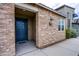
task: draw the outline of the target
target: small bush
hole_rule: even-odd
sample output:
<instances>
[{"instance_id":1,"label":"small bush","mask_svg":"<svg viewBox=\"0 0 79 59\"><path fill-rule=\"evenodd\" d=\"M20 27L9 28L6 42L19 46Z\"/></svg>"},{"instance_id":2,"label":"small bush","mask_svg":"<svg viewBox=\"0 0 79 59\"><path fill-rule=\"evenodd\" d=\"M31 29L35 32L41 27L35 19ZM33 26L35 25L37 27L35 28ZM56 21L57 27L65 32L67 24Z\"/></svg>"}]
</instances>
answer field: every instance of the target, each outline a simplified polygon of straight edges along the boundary
<instances>
[{"instance_id":1,"label":"small bush","mask_svg":"<svg viewBox=\"0 0 79 59\"><path fill-rule=\"evenodd\" d=\"M73 38L77 37L76 33L74 33L76 32L70 29L66 29L66 39Z\"/></svg>"}]
</instances>

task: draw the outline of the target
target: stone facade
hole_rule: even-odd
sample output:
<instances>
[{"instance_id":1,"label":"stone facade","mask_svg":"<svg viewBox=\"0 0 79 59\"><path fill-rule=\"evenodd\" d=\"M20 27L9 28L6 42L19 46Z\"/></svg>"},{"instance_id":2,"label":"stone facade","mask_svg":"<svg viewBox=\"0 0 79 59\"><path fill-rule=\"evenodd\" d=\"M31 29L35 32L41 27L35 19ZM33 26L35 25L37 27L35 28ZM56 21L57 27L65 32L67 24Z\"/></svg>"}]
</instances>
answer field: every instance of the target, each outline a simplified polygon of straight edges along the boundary
<instances>
[{"instance_id":1,"label":"stone facade","mask_svg":"<svg viewBox=\"0 0 79 59\"><path fill-rule=\"evenodd\" d=\"M65 20L66 23L66 19L50 11L40 7L37 8L39 8L38 17L38 35L37 46L40 48L42 48L49 45L57 42L65 39L65 31L58 31L58 21L61 19ZM49 25L50 17L54 20L52 20L52 25L51 26Z\"/></svg>"},{"instance_id":2,"label":"stone facade","mask_svg":"<svg viewBox=\"0 0 79 59\"><path fill-rule=\"evenodd\" d=\"M34 38L36 37L36 45L38 48L42 48L48 46L49 45L65 39L65 31L58 31L58 23L60 19L61 19L65 20L65 21L66 22L66 21L67 20L63 17L57 14L56 13L44 8L34 4L34 5L31 6L34 7L38 9L38 12L36 14L36 21L35 19L36 25L36 36ZM15 14L14 7L15 7L14 4L0 4L0 55L10 55L8 56L13 55L15 55L15 15L14 12ZM52 25L51 26L49 25L50 19L50 18L54 20L51 21ZM65 25L66 27L66 24L65 22Z\"/></svg>"},{"instance_id":3,"label":"stone facade","mask_svg":"<svg viewBox=\"0 0 79 59\"><path fill-rule=\"evenodd\" d=\"M14 13L14 4L10 4L4 3L6 4L0 4L0 55L10 55L8 56L12 55L15 55L15 26Z\"/></svg>"}]
</instances>

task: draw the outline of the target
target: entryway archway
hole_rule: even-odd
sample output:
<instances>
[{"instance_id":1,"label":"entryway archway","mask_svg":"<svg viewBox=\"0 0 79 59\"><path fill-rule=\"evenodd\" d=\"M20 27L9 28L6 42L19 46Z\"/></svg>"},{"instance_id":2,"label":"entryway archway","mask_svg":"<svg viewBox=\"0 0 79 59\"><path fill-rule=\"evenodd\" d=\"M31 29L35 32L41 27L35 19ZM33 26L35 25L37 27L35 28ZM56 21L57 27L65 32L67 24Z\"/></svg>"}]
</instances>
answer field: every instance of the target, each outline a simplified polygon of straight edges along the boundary
<instances>
[{"instance_id":1,"label":"entryway archway","mask_svg":"<svg viewBox=\"0 0 79 59\"><path fill-rule=\"evenodd\" d=\"M15 33L16 35L15 36L16 40L15 38L16 43L15 41L16 47L16 55L20 55L26 53L24 52L28 52L36 48L35 46L36 44L36 13L30 11L22 8L20 8L16 6L15 7Z\"/></svg>"}]
</instances>

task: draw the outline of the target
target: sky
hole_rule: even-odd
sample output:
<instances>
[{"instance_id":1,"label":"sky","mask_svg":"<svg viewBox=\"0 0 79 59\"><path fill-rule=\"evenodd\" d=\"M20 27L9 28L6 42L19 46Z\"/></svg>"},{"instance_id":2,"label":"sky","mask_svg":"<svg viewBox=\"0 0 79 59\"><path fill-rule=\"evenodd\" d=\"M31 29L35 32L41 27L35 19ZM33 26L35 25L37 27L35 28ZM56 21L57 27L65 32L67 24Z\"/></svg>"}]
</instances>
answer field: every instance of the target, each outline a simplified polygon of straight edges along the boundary
<instances>
[{"instance_id":1,"label":"sky","mask_svg":"<svg viewBox=\"0 0 79 59\"><path fill-rule=\"evenodd\" d=\"M47 6L48 6L53 9L55 9L65 4L66 5L70 6L71 7L75 8L75 13L78 13L79 11L79 3L42 3Z\"/></svg>"}]
</instances>

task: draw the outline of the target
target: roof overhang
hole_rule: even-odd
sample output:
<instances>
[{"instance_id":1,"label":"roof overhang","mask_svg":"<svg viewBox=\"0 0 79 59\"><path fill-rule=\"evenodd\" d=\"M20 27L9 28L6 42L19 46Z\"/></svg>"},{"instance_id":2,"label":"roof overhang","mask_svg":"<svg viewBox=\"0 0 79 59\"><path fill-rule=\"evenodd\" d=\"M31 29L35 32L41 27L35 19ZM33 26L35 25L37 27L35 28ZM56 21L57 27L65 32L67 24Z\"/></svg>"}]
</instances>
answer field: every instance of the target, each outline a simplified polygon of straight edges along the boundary
<instances>
[{"instance_id":1,"label":"roof overhang","mask_svg":"<svg viewBox=\"0 0 79 59\"><path fill-rule=\"evenodd\" d=\"M16 7L26 10L30 11L35 13L39 11L38 8L36 8L29 4L26 4L22 3L24 4L20 3L15 3L15 7ZM62 17L67 18L56 11L49 7L43 4L39 3L33 3L39 6L48 10Z\"/></svg>"},{"instance_id":2,"label":"roof overhang","mask_svg":"<svg viewBox=\"0 0 79 59\"><path fill-rule=\"evenodd\" d=\"M64 7L67 7L73 9L74 10L76 9L67 5L63 5L59 7L54 10L58 10Z\"/></svg>"},{"instance_id":3,"label":"roof overhang","mask_svg":"<svg viewBox=\"0 0 79 59\"><path fill-rule=\"evenodd\" d=\"M63 15L62 15L56 11L49 7L43 4L39 3L35 3L35 4L48 10L62 17L67 18Z\"/></svg>"},{"instance_id":4,"label":"roof overhang","mask_svg":"<svg viewBox=\"0 0 79 59\"><path fill-rule=\"evenodd\" d=\"M15 3L15 7L19 8L30 11L35 13L38 12L38 9L28 4L23 4L25 3L21 4L23 3Z\"/></svg>"}]
</instances>

